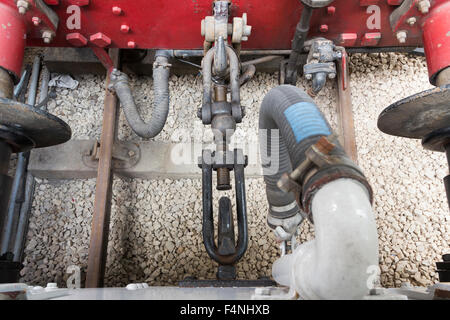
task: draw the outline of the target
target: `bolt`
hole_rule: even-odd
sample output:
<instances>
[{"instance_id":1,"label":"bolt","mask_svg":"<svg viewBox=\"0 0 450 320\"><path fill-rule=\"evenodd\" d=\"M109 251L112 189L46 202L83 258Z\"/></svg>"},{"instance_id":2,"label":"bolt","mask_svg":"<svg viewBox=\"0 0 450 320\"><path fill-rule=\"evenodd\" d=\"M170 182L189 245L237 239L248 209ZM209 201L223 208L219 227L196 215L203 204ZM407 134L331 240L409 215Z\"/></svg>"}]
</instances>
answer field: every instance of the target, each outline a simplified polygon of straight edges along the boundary
<instances>
[{"instance_id":1,"label":"bolt","mask_svg":"<svg viewBox=\"0 0 450 320\"><path fill-rule=\"evenodd\" d=\"M129 150L128 155L130 157L134 157L135 156L135 152L133 150Z\"/></svg>"},{"instance_id":2,"label":"bolt","mask_svg":"<svg viewBox=\"0 0 450 320\"><path fill-rule=\"evenodd\" d=\"M399 42L400 43L405 43L407 38L407 32L405 31L398 31L396 35L397 39Z\"/></svg>"},{"instance_id":3,"label":"bolt","mask_svg":"<svg viewBox=\"0 0 450 320\"><path fill-rule=\"evenodd\" d=\"M136 43L133 41L129 41L127 44L128 48L132 49L136 48Z\"/></svg>"},{"instance_id":4,"label":"bolt","mask_svg":"<svg viewBox=\"0 0 450 320\"><path fill-rule=\"evenodd\" d=\"M117 16L122 14L122 9L120 7L115 6L112 8L112 12L114 15L118 15Z\"/></svg>"},{"instance_id":5,"label":"bolt","mask_svg":"<svg viewBox=\"0 0 450 320\"><path fill-rule=\"evenodd\" d=\"M429 12L429 8L431 7L430 1L428 0L423 0L418 3L418 10L423 14L425 14Z\"/></svg>"},{"instance_id":6,"label":"bolt","mask_svg":"<svg viewBox=\"0 0 450 320\"><path fill-rule=\"evenodd\" d=\"M323 34L324 33L328 32L329 28L328 29L328 25L324 24L320 26L320 30Z\"/></svg>"},{"instance_id":7,"label":"bolt","mask_svg":"<svg viewBox=\"0 0 450 320\"><path fill-rule=\"evenodd\" d=\"M122 25L121 25L120 29L122 33L128 33L130 31L130 27L128 25L124 24Z\"/></svg>"},{"instance_id":8,"label":"bolt","mask_svg":"<svg viewBox=\"0 0 450 320\"><path fill-rule=\"evenodd\" d=\"M286 172L284 173L277 182L277 187L285 193L288 193L296 189L296 185Z\"/></svg>"},{"instance_id":9,"label":"bolt","mask_svg":"<svg viewBox=\"0 0 450 320\"><path fill-rule=\"evenodd\" d=\"M26 0L19 0L16 5L17 5L18 10L21 15L25 15L28 10L30 5L28 1Z\"/></svg>"},{"instance_id":10,"label":"bolt","mask_svg":"<svg viewBox=\"0 0 450 320\"><path fill-rule=\"evenodd\" d=\"M311 80L312 79L312 75L310 74L305 74L305 78L308 80Z\"/></svg>"},{"instance_id":11,"label":"bolt","mask_svg":"<svg viewBox=\"0 0 450 320\"><path fill-rule=\"evenodd\" d=\"M416 23L417 19L415 17L411 17L407 19L406 22L408 24L411 26L412 26Z\"/></svg>"},{"instance_id":12,"label":"bolt","mask_svg":"<svg viewBox=\"0 0 450 320\"><path fill-rule=\"evenodd\" d=\"M329 79L334 79L336 76L336 74L334 73L329 73L328 76Z\"/></svg>"},{"instance_id":13,"label":"bolt","mask_svg":"<svg viewBox=\"0 0 450 320\"><path fill-rule=\"evenodd\" d=\"M328 6L330 7L327 7L327 14L331 16L335 14L336 10L336 7L332 6Z\"/></svg>"},{"instance_id":14,"label":"bolt","mask_svg":"<svg viewBox=\"0 0 450 320\"><path fill-rule=\"evenodd\" d=\"M53 40L54 34L52 31L47 30L43 32L42 37L43 40L45 44L49 44Z\"/></svg>"},{"instance_id":15,"label":"bolt","mask_svg":"<svg viewBox=\"0 0 450 320\"><path fill-rule=\"evenodd\" d=\"M41 22L41 19L38 17L34 17L33 16L32 21L35 26L39 26Z\"/></svg>"}]
</instances>

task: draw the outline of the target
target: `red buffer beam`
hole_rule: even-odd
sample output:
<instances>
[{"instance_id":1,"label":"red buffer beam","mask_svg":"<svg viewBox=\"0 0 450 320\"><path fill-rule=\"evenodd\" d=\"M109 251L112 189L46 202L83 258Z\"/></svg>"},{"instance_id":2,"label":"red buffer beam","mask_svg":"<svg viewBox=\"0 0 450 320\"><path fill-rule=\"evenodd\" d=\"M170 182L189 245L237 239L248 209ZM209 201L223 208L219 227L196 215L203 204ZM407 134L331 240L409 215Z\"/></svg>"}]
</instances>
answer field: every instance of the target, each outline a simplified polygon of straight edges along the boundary
<instances>
[{"instance_id":1,"label":"red buffer beam","mask_svg":"<svg viewBox=\"0 0 450 320\"><path fill-rule=\"evenodd\" d=\"M211 15L212 0L135 0L131 1L117 0L44 0L60 19L57 32L50 46L64 47L79 46L95 46L113 48L173 49L201 49L203 41L200 32L200 22L206 16ZM383 0L336 0L330 6L315 10L312 21L310 36L323 36L347 47L375 46L380 47L403 46L417 46L422 43L421 32L410 32L405 42L400 43L395 32L391 28L389 17L401 1ZM232 0L232 16L237 17L247 12L248 24L252 26L252 34L248 42L243 43L243 49L289 49L296 25L301 15L302 5L299 0ZM35 34L26 41L29 46L48 46L38 34ZM33 12L30 9L25 18L30 26L33 22ZM12 0L3 0L3 2L15 2Z\"/></svg>"}]
</instances>

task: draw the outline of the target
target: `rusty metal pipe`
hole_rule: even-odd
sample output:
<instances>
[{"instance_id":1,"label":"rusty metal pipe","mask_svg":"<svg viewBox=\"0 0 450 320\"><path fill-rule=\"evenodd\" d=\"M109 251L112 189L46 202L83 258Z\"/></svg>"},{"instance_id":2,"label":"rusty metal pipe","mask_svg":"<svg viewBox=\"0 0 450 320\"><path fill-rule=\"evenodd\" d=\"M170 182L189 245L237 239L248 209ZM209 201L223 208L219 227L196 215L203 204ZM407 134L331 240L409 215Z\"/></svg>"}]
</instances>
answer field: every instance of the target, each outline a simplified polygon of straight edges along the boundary
<instances>
[{"instance_id":1,"label":"rusty metal pipe","mask_svg":"<svg viewBox=\"0 0 450 320\"><path fill-rule=\"evenodd\" d=\"M86 281L86 287L91 288L102 287L103 285L106 262L110 215L112 195L112 184L113 180L112 163L112 156L113 146L116 139L117 127L116 121L118 114L118 100L116 96L107 89L104 104L104 110L100 148L100 155L98 169L97 181L91 231ZM114 67L119 68L120 52L118 49L112 49L110 54L114 63ZM106 84L107 88L110 81L110 74L108 73Z\"/></svg>"}]
</instances>

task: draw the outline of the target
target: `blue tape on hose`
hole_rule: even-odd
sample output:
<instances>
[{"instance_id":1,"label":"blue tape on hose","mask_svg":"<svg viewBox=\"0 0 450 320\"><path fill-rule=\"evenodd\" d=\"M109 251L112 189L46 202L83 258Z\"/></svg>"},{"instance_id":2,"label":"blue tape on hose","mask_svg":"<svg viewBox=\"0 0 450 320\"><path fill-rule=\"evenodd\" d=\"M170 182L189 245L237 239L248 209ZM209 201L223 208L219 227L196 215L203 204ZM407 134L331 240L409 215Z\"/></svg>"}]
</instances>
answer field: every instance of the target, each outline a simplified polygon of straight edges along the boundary
<instances>
[{"instance_id":1,"label":"blue tape on hose","mask_svg":"<svg viewBox=\"0 0 450 320\"><path fill-rule=\"evenodd\" d=\"M284 111L284 114L290 125L295 136L297 144L298 143L309 137L320 135L328 136L332 133L321 113L315 104L307 102L300 102L291 106Z\"/></svg>"}]
</instances>

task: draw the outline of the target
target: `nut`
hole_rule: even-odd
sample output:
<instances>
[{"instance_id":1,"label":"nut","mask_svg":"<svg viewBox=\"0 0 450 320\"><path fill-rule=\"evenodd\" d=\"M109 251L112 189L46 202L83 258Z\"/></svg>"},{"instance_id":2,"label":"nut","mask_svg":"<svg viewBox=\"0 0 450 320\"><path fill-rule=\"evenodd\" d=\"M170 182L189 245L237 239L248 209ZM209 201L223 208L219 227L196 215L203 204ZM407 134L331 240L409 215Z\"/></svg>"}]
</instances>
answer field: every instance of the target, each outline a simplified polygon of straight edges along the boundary
<instances>
[{"instance_id":1,"label":"nut","mask_svg":"<svg viewBox=\"0 0 450 320\"><path fill-rule=\"evenodd\" d=\"M407 19L406 22L408 25L413 26L417 21L418 20L414 17L411 17Z\"/></svg>"},{"instance_id":2,"label":"nut","mask_svg":"<svg viewBox=\"0 0 450 320\"><path fill-rule=\"evenodd\" d=\"M422 14L425 14L429 12L429 8L431 7L430 1L428 0L423 0L418 3L418 5L417 3L418 9Z\"/></svg>"},{"instance_id":3,"label":"nut","mask_svg":"<svg viewBox=\"0 0 450 320\"><path fill-rule=\"evenodd\" d=\"M27 14L26 13L29 9L30 5L28 1L26 0L19 0L16 5L17 5L18 10L21 15Z\"/></svg>"},{"instance_id":4,"label":"nut","mask_svg":"<svg viewBox=\"0 0 450 320\"><path fill-rule=\"evenodd\" d=\"M51 43L54 37L54 33L52 31L48 30L47 30L42 33L42 38L45 44L47 44Z\"/></svg>"},{"instance_id":5,"label":"nut","mask_svg":"<svg viewBox=\"0 0 450 320\"><path fill-rule=\"evenodd\" d=\"M40 25L41 21L42 20L38 17L33 17L32 19L33 25L38 26Z\"/></svg>"},{"instance_id":6,"label":"nut","mask_svg":"<svg viewBox=\"0 0 450 320\"><path fill-rule=\"evenodd\" d=\"M405 31L398 31L396 35L397 39L399 42L400 43L405 43L407 39L407 32Z\"/></svg>"}]
</instances>

